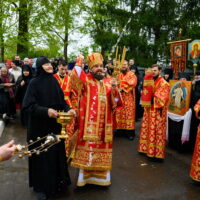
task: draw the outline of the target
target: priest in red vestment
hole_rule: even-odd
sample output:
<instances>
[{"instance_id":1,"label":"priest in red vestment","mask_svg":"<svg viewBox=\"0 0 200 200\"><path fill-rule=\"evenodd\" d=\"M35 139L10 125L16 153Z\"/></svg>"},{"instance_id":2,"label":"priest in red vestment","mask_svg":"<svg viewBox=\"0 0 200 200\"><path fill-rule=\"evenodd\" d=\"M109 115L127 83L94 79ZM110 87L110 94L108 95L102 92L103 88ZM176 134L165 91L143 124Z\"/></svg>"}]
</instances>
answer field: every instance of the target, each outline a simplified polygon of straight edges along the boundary
<instances>
[{"instance_id":1,"label":"priest in red vestment","mask_svg":"<svg viewBox=\"0 0 200 200\"><path fill-rule=\"evenodd\" d=\"M103 56L99 53L93 53L87 57L90 71L87 75L82 68L81 62L76 62L79 63L75 67L70 77L70 82L71 88L77 92L79 99L78 127L75 133L78 135L74 154L70 165L79 169L79 175L77 185L82 187L86 184L93 184L107 186L111 184L110 176L110 172L112 164L112 154L113 132L113 111L121 102L118 91L116 87L117 84L111 83L103 76Z\"/></svg>"},{"instance_id":2,"label":"priest in red vestment","mask_svg":"<svg viewBox=\"0 0 200 200\"><path fill-rule=\"evenodd\" d=\"M64 94L64 97L67 104L77 112L75 104L76 102L76 95L74 91L70 89L70 77L69 77L67 72L68 68L67 64L65 60L59 60L58 67L58 71L54 76L57 80ZM69 141L72 135L73 135L74 129L75 119L73 119L71 123L66 125L66 129L69 137L66 138L65 143L66 152L66 156L68 156L69 152Z\"/></svg>"},{"instance_id":3,"label":"priest in red vestment","mask_svg":"<svg viewBox=\"0 0 200 200\"><path fill-rule=\"evenodd\" d=\"M196 183L200 184L200 124L198 127L197 133L195 146L193 155L191 167L190 172L190 176ZM199 99L197 103L194 107L194 108L196 115L197 118L200 119L199 110L200 112L200 101Z\"/></svg>"},{"instance_id":4,"label":"priest in red vestment","mask_svg":"<svg viewBox=\"0 0 200 200\"><path fill-rule=\"evenodd\" d=\"M54 76L57 80L60 86L64 93L64 97L67 104L71 107L70 96L69 80L69 76L67 74L67 64L65 60L60 60L58 64L58 71Z\"/></svg>"},{"instance_id":5,"label":"priest in red vestment","mask_svg":"<svg viewBox=\"0 0 200 200\"><path fill-rule=\"evenodd\" d=\"M170 91L170 87L168 83L164 79L164 78L160 76L161 72L161 68L159 65L155 64L153 65L152 66L152 70L154 82L153 89L153 94L154 95L150 94L152 97L150 106L145 106L144 109L144 113L142 121L140 136L139 141L138 151L142 153L146 153L148 157L152 157L160 159L164 159L165 154L166 132L167 109L168 105ZM148 90L145 91L148 92Z\"/></svg>"},{"instance_id":6,"label":"priest in red vestment","mask_svg":"<svg viewBox=\"0 0 200 200\"><path fill-rule=\"evenodd\" d=\"M123 61L121 69L121 73L118 75L117 79L119 82L119 87L122 98L123 104L122 108L116 110L116 126L117 132L119 132L127 134L130 140L133 140L135 135L135 108L136 104L135 93L135 88L137 84L137 78L135 74L131 71L129 70L128 63L127 61Z\"/></svg>"}]
</instances>

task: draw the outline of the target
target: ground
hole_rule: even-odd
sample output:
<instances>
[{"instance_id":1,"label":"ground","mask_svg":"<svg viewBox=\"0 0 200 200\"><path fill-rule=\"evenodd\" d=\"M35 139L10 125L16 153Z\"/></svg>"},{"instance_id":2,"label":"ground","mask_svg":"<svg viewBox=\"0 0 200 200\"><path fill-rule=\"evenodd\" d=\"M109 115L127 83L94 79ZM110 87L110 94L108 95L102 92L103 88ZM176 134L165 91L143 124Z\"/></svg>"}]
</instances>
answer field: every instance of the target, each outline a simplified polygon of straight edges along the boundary
<instances>
[{"instance_id":1,"label":"ground","mask_svg":"<svg viewBox=\"0 0 200 200\"><path fill-rule=\"evenodd\" d=\"M69 167L72 183L66 190L66 194L62 197L53 199L66 200L117 200L200 200L200 187L193 185L189 176L191 160L192 155L188 154L180 154L167 148L166 157L165 161L162 163L152 162L144 155L139 154L137 151L138 139L140 122L137 122L136 129L136 137L134 141L130 141L126 137L120 136L114 138L113 159L113 168L111 173L112 177L112 185L108 188L89 185L82 188L77 188L76 184L78 173L77 169ZM36 197L33 191L28 187L28 171L27 158L23 159L21 159L15 156L10 161L2 162L0 164L0 200L36 200ZM5 128L0 139L0 145L14 138L16 143L25 144L26 136L26 129L21 127L18 121L11 121Z\"/></svg>"}]
</instances>

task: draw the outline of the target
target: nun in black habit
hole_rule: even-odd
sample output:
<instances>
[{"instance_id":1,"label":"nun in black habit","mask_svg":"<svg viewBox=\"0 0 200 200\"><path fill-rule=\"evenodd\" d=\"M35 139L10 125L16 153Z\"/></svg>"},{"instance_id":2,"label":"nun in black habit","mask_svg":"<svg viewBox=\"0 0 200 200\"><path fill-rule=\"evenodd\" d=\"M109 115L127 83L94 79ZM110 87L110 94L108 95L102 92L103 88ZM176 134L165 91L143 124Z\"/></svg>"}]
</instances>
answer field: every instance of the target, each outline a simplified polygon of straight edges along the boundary
<instances>
[{"instance_id":1,"label":"nun in black habit","mask_svg":"<svg viewBox=\"0 0 200 200\"><path fill-rule=\"evenodd\" d=\"M23 65L22 70L22 75L17 79L16 84L16 103L20 105L20 114L21 124L24 126L26 126L26 116L23 115L23 112L21 112L22 107L22 103L25 95L26 93L27 88L32 78L32 70L30 66L28 65Z\"/></svg>"},{"instance_id":2,"label":"nun in black habit","mask_svg":"<svg viewBox=\"0 0 200 200\"><path fill-rule=\"evenodd\" d=\"M173 72L171 68L165 68L164 70L164 74L163 78L168 82L173 78Z\"/></svg>"},{"instance_id":3,"label":"nun in black habit","mask_svg":"<svg viewBox=\"0 0 200 200\"><path fill-rule=\"evenodd\" d=\"M57 110L61 110L68 111L72 113L69 107L66 103L64 99L64 95L57 81L53 75L53 68L49 61L46 57L42 56L37 59L36 65L37 69L37 74L36 78L32 79L29 85L25 96L23 102L23 111L27 115L28 119L27 132L27 140L36 140L37 137L42 137L47 135L51 133L55 134L59 134L61 130L61 126L55 121L58 116ZM62 141L55 145L48 150L48 152L42 153L39 155L35 155L29 158L29 186L32 187L35 192L37 192L38 199L47 199L47 198L63 192L67 190L67 186L71 183L68 171L66 154L65 153L65 148L64 141Z\"/></svg>"}]
</instances>

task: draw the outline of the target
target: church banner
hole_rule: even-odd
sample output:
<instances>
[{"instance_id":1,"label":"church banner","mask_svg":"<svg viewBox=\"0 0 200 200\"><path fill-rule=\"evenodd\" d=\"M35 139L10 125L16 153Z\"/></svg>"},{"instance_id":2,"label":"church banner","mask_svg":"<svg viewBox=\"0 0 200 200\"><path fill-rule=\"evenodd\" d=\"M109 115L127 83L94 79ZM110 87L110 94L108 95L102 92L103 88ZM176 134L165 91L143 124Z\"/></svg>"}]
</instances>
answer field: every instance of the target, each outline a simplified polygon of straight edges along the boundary
<instances>
[{"instance_id":1,"label":"church banner","mask_svg":"<svg viewBox=\"0 0 200 200\"><path fill-rule=\"evenodd\" d=\"M170 44L171 63L171 67L175 75L175 78L178 79L178 73L180 72L184 72L186 67L187 51L187 42L191 40L192 39L186 39L188 40L183 40L171 42L168 42L168 44Z\"/></svg>"},{"instance_id":2,"label":"church banner","mask_svg":"<svg viewBox=\"0 0 200 200\"><path fill-rule=\"evenodd\" d=\"M192 61L193 63L197 63L200 62L200 40L195 40L191 42L188 44L188 59Z\"/></svg>"},{"instance_id":3,"label":"church banner","mask_svg":"<svg viewBox=\"0 0 200 200\"><path fill-rule=\"evenodd\" d=\"M190 106L191 93L192 83L191 81L186 81L170 80L169 85L170 83L170 98L168 110L170 112L179 115L183 115L189 110Z\"/></svg>"}]
</instances>

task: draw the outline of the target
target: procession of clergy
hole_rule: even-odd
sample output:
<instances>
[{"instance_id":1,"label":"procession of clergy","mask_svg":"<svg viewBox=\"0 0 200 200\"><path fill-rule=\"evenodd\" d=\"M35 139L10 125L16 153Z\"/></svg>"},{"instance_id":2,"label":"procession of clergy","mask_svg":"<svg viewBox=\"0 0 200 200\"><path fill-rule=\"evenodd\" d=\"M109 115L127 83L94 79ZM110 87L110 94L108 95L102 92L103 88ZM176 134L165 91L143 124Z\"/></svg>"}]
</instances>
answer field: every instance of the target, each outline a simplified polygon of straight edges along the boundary
<instances>
[{"instance_id":1,"label":"procession of clergy","mask_svg":"<svg viewBox=\"0 0 200 200\"><path fill-rule=\"evenodd\" d=\"M114 129L116 134L119 132L128 136L131 141L135 135L136 88L138 83L135 71L130 70L129 63L125 60L121 62L120 71L115 77L115 72L109 74L104 71L103 58L100 53L93 53L87 57L90 71L87 75L82 68L84 65L83 58L78 57L75 67L70 76L62 74L63 67L68 68L60 64L58 73L54 75L58 81L65 94L65 99L69 105L75 109L79 118L79 127L77 131L78 138L76 144L76 148L72 159L71 166L75 167L80 169L77 185L82 187L86 184L111 185L110 177L110 173L112 162L112 146ZM161 75L162 69L159 65L155 64L151 66L151 74L146 73L143 83L143 94L141 99L144 110L139 140L138 152L144 153L149 157L155 158L159 161L163 160L165 156L166 137L167 113L170 89L169 84ZM197 140L193 158L190 176L196 181L200 181L199 160L199 155L198 146L200 142L197 135ZM194 109L198 118L200 107L200 101L197 101ZM73 136L73 125L69 129L72 138ZM69 155L68 149L66 144L66 151ZM181 80L187 80L184 76Z\"/></svg>"},{"instance_id":2,"label":"procession of clergy","mask_svg":"<svg viewBox=\"0 0 200 200\"><path fill-rule=\"evenodd\" d=\"M44 194L39 196L39 199L45 199L65 189L66 185L70 184L70 179L66 164L68 159L68 164L79 169L79 173L77 186L83 186L87 184L92 184L104 186L108 186L111 184L110 171L112 167L112 152L113 138L114 134L123 134L131 140L133 140L135 135L135 116L143 112L143 116L139 138L138 152L142 153L155 160L162 161L165 157L166 136L167 122L167 114L170 91L169 83L161 75L162 69L158 64L154 64L147 70L143 79L142 92L138 92L139 77L134 67L133 72L126 60L116 61L108 66L108 70L106 71L103 64L104 59L100 53L91 53L86 59L80 54L72 71L67 74L67 64L65 60L60 60L58 66L58 72L53 75L53 68L47 57L42 56L37 59L36 63L37 75L30 83L23 102L22 111L28 115L28 120L27 129L28 135L27 140L34 140L39 136L41 137L50 132L56 134L60 133L60 127L55 120L58 116L57 110L63 110L74 116L73 120L66 127L69 137L53 147L49 149L49 151L38 156L33 156L29 158L29 181L30 185L37 193ZM200 129L197 134L190 174L191 178L196 181L200 181ZM200 101L197 101L194 109L196 112L196 117L199 118L200 105ZM85 73L84 66L86 60L89 68L89 72Z\"/></svg>"}]
</instances>

